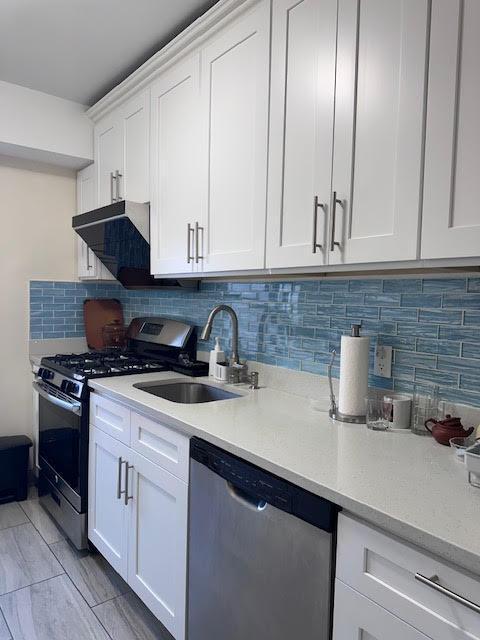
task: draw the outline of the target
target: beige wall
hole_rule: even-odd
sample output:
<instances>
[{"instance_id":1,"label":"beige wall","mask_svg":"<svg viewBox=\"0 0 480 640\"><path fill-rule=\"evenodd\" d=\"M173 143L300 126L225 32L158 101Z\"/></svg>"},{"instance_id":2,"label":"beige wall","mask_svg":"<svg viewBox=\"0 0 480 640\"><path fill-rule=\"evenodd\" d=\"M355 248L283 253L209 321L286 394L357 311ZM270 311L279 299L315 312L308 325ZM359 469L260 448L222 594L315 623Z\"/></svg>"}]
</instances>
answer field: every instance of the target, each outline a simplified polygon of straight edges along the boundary
<instances>
[{"instance_id":1,"label":"beige wall","mask_svg":"<svg viewBox=\"0 0 480 640\"><path fill-rule=\"evenodd\" d=\"M28 354L29 324L29 297L28 284L31 279L50 279L73 280L75 272L75 245L71 222L75 209L75 193L76 185L73 173L44 166L35 166L16 160L0 157L0 394L0 435L23 433L30 435L32 430L32 406L31 375Z\"/></svg>"}]
</instances>

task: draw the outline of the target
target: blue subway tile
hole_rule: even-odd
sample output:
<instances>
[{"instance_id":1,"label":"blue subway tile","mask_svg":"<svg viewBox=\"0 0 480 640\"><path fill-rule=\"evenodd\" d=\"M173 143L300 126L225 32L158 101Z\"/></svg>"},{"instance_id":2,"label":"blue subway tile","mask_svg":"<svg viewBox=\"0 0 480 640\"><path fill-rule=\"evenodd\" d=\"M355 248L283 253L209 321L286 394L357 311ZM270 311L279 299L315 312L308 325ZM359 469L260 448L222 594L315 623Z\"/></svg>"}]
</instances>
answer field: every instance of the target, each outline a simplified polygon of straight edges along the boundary
<instances>
[{"instance_id":1,"label":"blue subway tile","mask_svg":"<svg viewBox=\"0 0 480 640\"><path fill-rule=\"evenodd\" d=\"M480 311L477 311L465 310L464 315L464 325L476 325L480 327Z\"/></svg>"},{"instance_id":2,"label":"blue subway tile","mask_svg":"<svg viewBox=\"0 0 480 640\"><path fill-rule=\"evenodd\" d=\"M424 368L415 368L415 381L424 382L429 382L440 385L456 387L458 386L458 373L454 373Z\"/></svg>"},{"instance_id":3,"label":"blue subway tile","mask_svg":"<svg viewBox=\"0 0 480 640\"><path fill-rule=\"evenodd\" d=\"M415 352L411 352L395 350L394 357L394 363L399 364L413 366L431 367L435 367L436 363L436 356L427 354L423 354Z\"/></svg>"},{"instance_id":4,"label":"blue subway tile","mask_svg":"<svg viewBox=\"0 0 480 640\"><path fill-rule=\"evenodd\" d=\"M466 279L461 277L455 278L456 277L448 278L441 277L439 278L427 278L423 280L423 291L427 293L434 292L439 292L441 293L449 291L455 291L459 293L466 291Z\"/></svg>"},{"instance_id":5,"label":"blue subway tile","mask_svg":"<svg viewBox=\"0 0 480 640\"><path fill-rule=\"evenodd\" d=\"M469 278L468 281L467 290L470 292L480 292L480 277L476 277L474 278Z\"/></svg>"},{"instance_id":6,"label":"blue subway tile","mask_svg":"<svg viewBox=\"0 0 480 640\"><path fill-rule=\"evenodd\" d=\"M477 360L458 357L448 356L438 356L438 362L437 367L442 370L459 372L459 373L480 371L480 362Z\"/></svg>"},{"instance_id":7,"label":"blue subway tile","mask_svg":"<svg viewBox=\"0 0 480 640\"><path fill-rule=\"evenodd\" d=\"M362 319L365 318L374 319L378 319L379 315L379 307L354 306L347 305L346 312L347 317L352 318L358 318Z\"/></svg>"},{"instance_id":8,"label":"blue subway tile","mask_svg":"<svg viewBox=\"0 0 480 640\"><path fill-rule=\"evenodd\" d=\"M401 379L413 381L414 380L415 368L414 366L410 366L398 364L392 364L392 373L391 377L395 379Z\"/></svg>"},{"instance_id":9,"label":"blue subway tile","mask_svg":"<svg viewBox=\"0 0 480 640\"><path fill-rule=\"evenodd\" d=\"M422 280L418 279L408 278L404 278L400 279L388 279L383 281L383 291L386 293L413 293L422 291Z\"/></svg>"},{"instance_id":10,"label":"blue subway tile","mask_svg":"<svg viewBox=\"0 0 480 640\"><path fill-rule=\"evenodd\" d=\"M462 353L461 355L465 358L475 358L480 359L480 342L474 343L469 343L467 342L462 344Z\"/></svg>"},{"instance_id":11,"label":"blue subway tile","mask_svg":"<svg viewBox=\"0 0 480 640\"><path fill-rule=\"evenodd\" d=\"M464 404L476 406L480 406L480 393L477 393L461 389L452 388L444 387L440 387L439 392L441 399L459 404Z\"/></svg>"},{"instance_id":12,"label":"blue subway tile","mask_svg":"<svg viewBox=\"0 0 480 640\"><path fill-rule=\"evenodd\" d=\"M480 370L477 376L470 373L466 374L460 374L460 385L459 383L460 388L480 393Z\"/></svg>"},{"instance_id":13,"label":"blue subway tile","mask_svg":"<svg viewBox=\"0 0 480 640\"><path fill-rule=\"evenodd\" d=\"M480 340L480 329L473 327L453 327L441 326L439 335L440 339L462 341L470 341L474 342Z\"/></svg>"},{"instance_id":14,"label":"blue subway tile","mask_svg":"<svg viewBox=\"0 0 480 640\"><path fill-rule=\"evenodd\" d=\"M416 351L426 353L446 355L452 355L456 356L460 355L460 342L456 342L447 340L437 340L421 338L417 338Z\"/></svg>"},{"instance_id":15,"label":"blue subway tile","mask_svg":"<svg viewBox=\"0 0 480 640\"><path fill-rule=\"evenodd\" d=\"M478 293L454 294L448 293L443 295L443 307L448 308L467 309L471 309L480 310L480 294Z\"/></svg>"},{"instance_id":16,"label":"blue subway tile","mask_svg":"<svg viewBox=\"0 0 480 640\"><path fill-rule=\"evenodd\" d=\"M401 295L401 306L406 307L426 308L427 309L441 307L442 299L442 295L428 294L420 294L406 293Z\"/></svg>"},{"instance_id":17,"label":"blue subway tile","mask_svg":"<svg viewBox=\"0 0 480 640\"><path fill-rule=\"evenodd\" d=\"M462 310L430 309L419 309L419 322L423 322L443 324L456 324L460 325L462 322Z\"/></svg>"},{"instance_id":18,"label":"blue subway tile","mask_svg":"<svg viewBox=\"0 0 480 640\"><path fill-rule=\"evenodd\" d=\"M324 280L320 281L320 292L330 291L335 292L344 291L348 290L349 284L349 280L336 279Z\"/></svg>"},{"instance_id":19,"label":"blue subway tile","mask_svg":"<svg viewBox=\"0 0 480 640\"><path fill-rule=\"evenodd\" d=\"M348 289L352 292L379 293L382 292L383 286L383 281L376 279L355 279L350 281Z\"/></svg>"},{"instance_id":20,"label":"blue subway tile","mask_svg":"<svg viewBox=\"0 0 480 640\"><path fill-rule=\"evenodd\" d=\"M415 337L403 336L398 336L378 334L378 344L390 346L396 349L407 350L415 351L415 344L416 340Z\"/></svg>"},{"instance_id":21,"label":"blue subway tile","mask_svg":"<svg viewBox=\"0 0 480 640\"><path fill-rule=\"evenodd\" d=\"M365 298L364 301L365 305L378 306L388 306L386 307L395 306L399 306L401 298L400 294L390 293L383 293L381 294L365 294Z\"/></svg>"},{"instance_id":22,"label":"blue subway tile","mask_svg":"<svg viewBox=\"0 0 480 640\"><path fill-rule=\"evenodd\" d=\"M416 309L405 308L395 307L386 307L380 309L380 317L382 320L403 321L409 321L413 322L417 321L418 315L418 310Z\"/></svg>"},{"instance_id":23,"label":"blue subway tile","mask_svg":"<svg viewBox=\"0 0 480 640\"><path fill-rule=\"evenodd\" d=\"M429 338L438 338L438 325L420 324L398 323L397 331L399 335L406 335L422 337Z\"/></svg>"},{"instance_id":24,"label":"blue subway tile","mask_svg":"<svg viewBox=\"0 0 480 640\"><path fill-rule=\"evenodd\" d=\"M364 300L365 294L361 293L343 292L333 293L333 303L336 305L348 305L346 304L355 305L364 305Z\"/></svg>"}]
</instances>

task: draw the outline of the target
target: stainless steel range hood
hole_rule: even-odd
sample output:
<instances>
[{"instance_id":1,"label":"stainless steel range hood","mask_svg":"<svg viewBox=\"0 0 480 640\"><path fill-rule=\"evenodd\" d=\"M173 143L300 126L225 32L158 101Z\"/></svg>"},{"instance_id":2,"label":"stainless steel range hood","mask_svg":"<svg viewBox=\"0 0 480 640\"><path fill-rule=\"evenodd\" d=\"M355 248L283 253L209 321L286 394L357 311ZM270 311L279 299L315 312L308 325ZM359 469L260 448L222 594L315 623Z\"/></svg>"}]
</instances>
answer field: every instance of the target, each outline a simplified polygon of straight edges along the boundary
<instances>
[{"instance_id":1,"label":"stainless steel range hood","mask_svg":"<svg viewBox=\"0 0 480 640\"><path fill-rule=\"evenodd\" d=\"M150 289L198 289L198 280L155 278L150 274L150 255L149 204L137 203L129 201L120 201L73 217L72 226L109 271L125 288Z\"/></svg>"}]
</instances>

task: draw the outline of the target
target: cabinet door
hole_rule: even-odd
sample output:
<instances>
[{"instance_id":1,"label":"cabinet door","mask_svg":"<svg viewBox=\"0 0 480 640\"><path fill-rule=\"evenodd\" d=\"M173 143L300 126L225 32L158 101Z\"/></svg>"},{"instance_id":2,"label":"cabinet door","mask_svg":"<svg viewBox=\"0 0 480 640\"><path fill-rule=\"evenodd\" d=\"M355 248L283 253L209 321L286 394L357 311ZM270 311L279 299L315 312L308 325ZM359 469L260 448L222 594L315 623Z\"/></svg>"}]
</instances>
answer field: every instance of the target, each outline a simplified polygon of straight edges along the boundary
<instances>
[{"instance_id":1,"label":"cabinet door","mask_svg":"<svg viewBox=\"0 0 480 640\"><path fill-rule=\"evenodd\" d=\"M333 172L332 219L330 230L330 249L332 241L339 243L330 254L329 263L361 263L417 259L420 213L426 61L428 33L428 0L339 0L337 65Z\"/></svg>"},{"instance_id":2,"label":"cabinet door","mask_svg":"<svg viewBox=\"0 0 480 640\"><path fill-rule=\"evenodd\" d=\"M95 126L95 162L97 169L97 196L98 208L113 203L117 197L116 192L116 181L111 179L113 174L117 171L123 172L122 168L123 160L123 140L121 122L117 113L112 113Z\"/></svg>"},{"instance_id":3,"label":"cabinet door","mask_svg":"<svg viewBox=\"0 0 480 640\"><path fill-rule=\"evenodd\" d=\"M149 168L150 164L149 151L150 129L150 91L144 91L121 107L120 114L123 154L121 166L117 167L121 174L118 186L118 198L138 202L146 202L150 201L149 192Z\"/></svg>"},{"instance_id":4,"label":"cabinet door","mask_svg":"<svg viewBox=\"0 0 480 640\"><path fill-rule=\"evenodd\" d=\"M295 267L324 264L326 255L327 217L330 198L334 116L335 69L337 0L279 0L273 4L272 35L268 211L266 267Z\"/></svg>"},{"instance_id":5,"label":"cabinet door","mask_svg":"<svg viewBox=\"0 0 480 640\"><path fill-rule=\"evenodd\" d=\"M205 49L202 55L202 92L203 114L207 119L205 131L206 143L205 177L207 210L206 227L206 246L207 256L203 266L205 271L225 271L264 268L265 246L267 150L268 99L269 87L269 40L270 2L262 0L250 12L221 31Z\"/></svg>"},{"instance_id":6,"label":"cabinet door","mask_svg":"<svg viewBox=\"0 0 480 640\"><path fill-rule=\"evenodd\" d=\"M129 513L132 505L125 506L123 493L118 498L118 490L125 490L125 467L131 457L129 448L120 442L112 438L97 428L91 427L90 431L89 454L89 489L88 512L88 536L91 541L114 568L123 578L127 580L127 541Z\"/></svg>"},{"instance_id":7,"label":"cabinet door","mask_svg":"<svg viewBox=\"0 0 480 640\"><path fill-rule=\"evenodd\" d=\"M151 212L151 268L154 275L192 272L195 268L194 249L195 221L203 226L201 207L199 152L200 132L199 80L200 64L199 55L175 66L161 77L151 88L152 132L152 189Z\"/></svg>"},{"instance_id":8,"label":"cabinet door","mask_svg":"<svg viewBox=\"0 0 480 640\"><path fill-rule=\"evenodd\" d=\"M335 584L334 615L333 632L332 640L428 640L426 636L359 593L336 579Z\"/></svg>"},{"instance_id":9,"label":"cabinet door","mask_svg":"<svg viewBox=\"0 0 480 640\"><path fill-rule=\"evenodd\" d=\"M77 213L79 214L96 208L96 200L95 165L92 164L77 173ZM77 253L78 275L79 279L96 278L98 269L98 261L95 255L78 234L76 234L77 238Z\"/></svg>"},{"instance_id":10,"label":"cabinet door","mask_svg":"<svg viewBox=\"0 0 480 640\"><path fill-rule=\"evenodd\" d=\"M128 581L132 588L177 640L183 640L185 636L186 594L187 526L188 498L188 485L137 453L133 452L133 495L130 527Z\"/></svg>"},{"instance_id":11,"label":"cabinet door","mask_svg":"<svg viewBox=\"0 0 480 640\"><path fill-rule=\"evenodd\" d=\"M434 0L432 10L425 162L423 227L421 258L480 257L480 182L479 178L480 130L479 108L480 102L480 78L478 67L480 56L480 3L476 0Z\"/></svg>"}]
</instances>

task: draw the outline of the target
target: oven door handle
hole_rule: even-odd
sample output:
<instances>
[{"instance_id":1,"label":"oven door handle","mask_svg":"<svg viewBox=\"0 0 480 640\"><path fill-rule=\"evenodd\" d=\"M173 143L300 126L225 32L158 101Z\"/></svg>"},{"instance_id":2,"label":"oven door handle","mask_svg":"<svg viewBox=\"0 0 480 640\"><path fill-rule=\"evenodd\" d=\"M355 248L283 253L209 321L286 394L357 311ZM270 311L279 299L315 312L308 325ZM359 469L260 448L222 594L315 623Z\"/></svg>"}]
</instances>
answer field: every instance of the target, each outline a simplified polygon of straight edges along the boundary
<instances>
[{"instance_id":1,"label":"oven door handle","mask_svg":"<svg viewBox=\"0 0 480 640\"><path fill-rule=\"evenodd\" d=\"M65 400L50 394L42 385L35 381L32 383L33 387L39 394L41 396L50 402L68 411L77 415L81 415L82 411L82 404L79 402L73 402Z\"/></svg>"}]
</instances>

